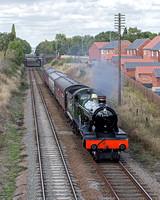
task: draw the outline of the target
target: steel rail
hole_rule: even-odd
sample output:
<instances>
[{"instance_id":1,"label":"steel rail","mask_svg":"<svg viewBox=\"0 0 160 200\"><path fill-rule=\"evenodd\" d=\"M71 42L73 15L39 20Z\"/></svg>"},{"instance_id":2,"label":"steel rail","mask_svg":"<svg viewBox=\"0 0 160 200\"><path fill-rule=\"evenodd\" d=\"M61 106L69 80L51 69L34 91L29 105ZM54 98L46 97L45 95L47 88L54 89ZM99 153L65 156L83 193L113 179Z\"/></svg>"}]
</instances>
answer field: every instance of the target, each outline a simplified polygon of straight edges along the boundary
<instances>
[{"instance_id":1,"label":"steel rail","mask_svg":"<svg viewBox=\"0 0 160 200\"><path fill-rule=\"evenodd\" d=\"M72 181L67 165L65 160L64 157L60 144L55 128L54 123L53 123L51 115L49 111L44 97L41 90L39 85L36 79L37 78L35 78L37 86L39 90L40 95L45 108L46 113L51 127L53 134L54 137L59 151L61 156L62 161L65 168L68 179L73 193L74 197L75 200L78 200L78 198L76 194L75 189L73 185ZM34 75L35 77L35 74Z\"/></svg>"},{"instance_id":2,"label":"steel rail","mask_svg":"<svg viewBox=\"0 0 160 200\"><path fill-rule=\"evenodd\" d=\"M145 190L138 182L134 177L126 168L122 163L120 160L119 163L120 165L124 171L131 179L138 188L143 194L147 199L148 200L152 200L151 196L145 191Z\"/></svg>"},{"instance_id":3,"label":"steel rail","mask_svg":"<svg viewBox=\"0 0 160 200\"><path fill-rule=\"evenodd\" d=\"M40 178L41 182L42 196L43 200L45 200L46 199L44 184L43 172L42 168L41 153L39 139L39 130L38 126L37 113L35 103L35 97L34 92L33 85L32 81L30 67L29 70L29 75L30 83L31 91L31 95L32 103L33 113L35 128L36 139L37 147L38 160L39 164L40 172Z\"/></svg>"}]
</instances>

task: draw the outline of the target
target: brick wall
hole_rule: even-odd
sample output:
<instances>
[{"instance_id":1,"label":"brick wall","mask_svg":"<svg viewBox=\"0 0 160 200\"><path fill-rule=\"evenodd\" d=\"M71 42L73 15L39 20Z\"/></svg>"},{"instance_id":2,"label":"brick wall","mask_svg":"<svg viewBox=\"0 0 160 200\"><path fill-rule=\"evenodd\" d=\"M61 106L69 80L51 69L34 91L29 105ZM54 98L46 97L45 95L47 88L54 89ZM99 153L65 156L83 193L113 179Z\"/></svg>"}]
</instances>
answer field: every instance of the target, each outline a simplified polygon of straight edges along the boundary
<instances>
[{"instance_id":1,"label":"brick wall","mask_svg":"<svg viewBox=\"0 0 160 200\"><path fill-rule=\"evenodd\" d=\"M128 70L125 69L124 73L129 77L135 77L135 69L130 70L126 69Z\"/></svg>"},{"instance_id":2,"label":"brick wall","mask_svg":"<svg viewBox=\"0 0 160 200\"><path fill-rule=\"evenodd\" d=\"M89 52L89 59L91 59L100 60L101 58L101 52L96 45L97 44L94 44L90 47Z\"/></svg>"},{"instance_id":3,"label":"brick wall","mask_svg":"<svg viewBox=\"0 0 160 200\"><path fill-rule=\"evenodd\" d=\"M135 72L135 76L136 80L137 81L143 84L144 83L152 83L152 74L137 74L137 72Z\"/></svg>"},{"instance_id":4,"label":"brick wall","mask_svg":"<svg viewBox=\"0 0 160 200\"><path fill-rule=\"evenodd\" d=\"M132 42L126 41L122 43L121 46L121 54L123 54L127 55L127 50L126 49L131 43ZM118 48L117 46L114 50L114 53L117 54L118 54Z\"/></svg>"},{"instance_id":5,"label":"brick wall","mask_svg":"<svg viewBox=\"0 0 160 200\"><path fill-rule=\"evenodd\" d=\"M155 72L153 72L152 79L152 86L155 87L160 87L160 78L156 78Z\"/></svg>"}]
</instances>

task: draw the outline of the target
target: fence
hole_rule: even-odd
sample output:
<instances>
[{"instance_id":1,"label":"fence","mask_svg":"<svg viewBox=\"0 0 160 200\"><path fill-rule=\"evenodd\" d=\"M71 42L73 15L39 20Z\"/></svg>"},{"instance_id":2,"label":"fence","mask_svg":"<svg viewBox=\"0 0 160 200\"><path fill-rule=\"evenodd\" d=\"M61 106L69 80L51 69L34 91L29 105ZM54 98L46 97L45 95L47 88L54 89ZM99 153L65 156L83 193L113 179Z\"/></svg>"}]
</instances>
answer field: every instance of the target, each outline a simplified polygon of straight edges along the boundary
<instances>
[{"instance_id":1,"label":"fence","mask_svg":"<svg viewBox=\"0 0 160 200\"><path fill-rule=\"evenodd\" d=\"M141 92L143 96L147 98L149 102L151 102L155 104L160 108L160 96L159 96L147 88L136 81L132 79L124 74L123 75L123 79L124 83L128 83L134 90L137 90Z\"/></svg>"}]
</instances>

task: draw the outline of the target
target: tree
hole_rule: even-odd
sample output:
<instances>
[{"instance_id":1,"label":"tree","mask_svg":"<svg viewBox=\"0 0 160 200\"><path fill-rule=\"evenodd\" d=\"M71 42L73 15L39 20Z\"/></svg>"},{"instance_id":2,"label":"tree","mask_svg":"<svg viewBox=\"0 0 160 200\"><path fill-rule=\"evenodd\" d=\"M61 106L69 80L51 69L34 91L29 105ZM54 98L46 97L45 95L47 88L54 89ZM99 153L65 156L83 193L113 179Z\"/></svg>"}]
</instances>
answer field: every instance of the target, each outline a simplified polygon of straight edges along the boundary
<instances>
[{"instance_id":1,"label":"tree","mask_svg":"<svg viewBox=\"0 0 160 200\"><path fill-rule=\"evenodd\" d=\"M102 32L95 36L95 41L98 42L107 42L115 40L119 39L118 38L118 33L113 31L108 31L106 32Z\"/></svg>"},{"instance_id":2,"label":"tree","mask_svg":"<svg viewBox=\"0 0 160 200\"><path fill-rule=\"evenodd\" d=\"M31 52L31 47L29 43L25 40L23 40L19 38L17 39L21 42L23 49L23 53L26 54L30 54Z\"/></svg>"},{"instance_id":3,"label":"tree","mask_svg":"<svg viewBox=\"0 0 160 200\"><path fill-rule=\"evenodd\" d=\"M16 35L15 26L13 23L11 33L11 41L14 41L16 39Z\"/></svg>"},{"instance_id":4,"label":"tree","mask_svg":"<svg viewBox=\"0 0 160 200\"><path fill-rule=\"evenodd\" d=\"M156 36L158 35L156 33L152 33L148 31L144 32L143 32L135 27L133 28L129 27L128 31L127 28L125 28L123 33L122 38L124 40L129 40L131 43L137 39L146 38L150 38L151 40Z\"/></svg>"},{"instance_id":5,"label":"tree","mask_svg":"<svg viewBox=\"0 0 160 200\"><path fill-rule=\"evenodd\" d=\"M36 48L35 53L38 54L42 53L47 54L54 54L55 53L55 49L54 51L53 46L55 47L55 45L53 45L53 42L45 40L46 41L44 41L40 43L39 44Z\"/></svg>"},{"instance_id":6,"label":"tree","mask_svg":"<svg viewBox=\"0 0 160 200\"><path fill-rule=\"evenodd\" d=\"M13 40L15 41L11 41L8 46L8 50L16 50L18 55L17 64L21 64L22 61L24 57L23 48L21 42L18 40Z\"/></svg>"}]
</instances>

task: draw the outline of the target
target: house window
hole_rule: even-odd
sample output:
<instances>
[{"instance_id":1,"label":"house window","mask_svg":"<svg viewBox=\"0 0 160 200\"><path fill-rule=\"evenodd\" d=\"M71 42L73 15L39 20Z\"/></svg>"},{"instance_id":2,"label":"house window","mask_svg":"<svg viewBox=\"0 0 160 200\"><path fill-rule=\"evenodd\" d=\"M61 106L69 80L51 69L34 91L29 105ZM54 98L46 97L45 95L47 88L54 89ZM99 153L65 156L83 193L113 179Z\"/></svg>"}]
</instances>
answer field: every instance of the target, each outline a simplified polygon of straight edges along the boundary
<instances>
[{"instance_id":1,"label":"house window","mask_svg":"<svg viewBox=\"0 0 160 200\"><path fill-rule=\"evenodd\" d=\"M152 55L153 57L153 51L151 51Z\"/></svg>"},{"instance_id":2,"label":"house window","mask_svg":"<svg viewBox=\"0 0 160 200\"><path fill-rule=\"evenodd\" d=\"M127 50L127 55L129 55L129 50Z\"/></svg>"},{"instance_id":3,"label":"house window","mask_svg":"<svg viewBox=\"0 0 160 200\"><path fill-rule=\"evenodd\" d=\"M144 50L144 55L146 55L146 50Z\"/></svg>"},{"instance_id":4,"label":"house window","mask_svg":"<svg viewBox=\"0 0 160 200\"><path fill-rule=\"evenodd\" d=\"M104 54L104 50L101 50L101 54Z\"/></svg>"},{"instance_id":5,"label":"house window","mask_svg":"<svg viewBox=\"0 0 160 200\"><path fill-rule=\"evenodd\" d=\"M134 54L136 54L136 50L134 50Z\"/></svg>"},{"instance_id":6,"label":"house window","mask_svg":"<svg viewBox=\"0 0 160 200\"><path fill-rule=\"evenodd\" d=\"M113 54L113 49L111 53Z\"/></svg>"},{"instance_id":7,"label":"house window","mask_svg":"<svg viewBox=\"0 0 160 200\"><path fill-rule=\"evenodd\" d=\"M109 54L109 50L107 50L107 54Z\"/></svg>"},{"instance_id":8,"label":"house window","mask_svg":"<svg viewBox=\"0 0 160 200\"><path fill-rule=\"evenodd\" d=\"M132 55L132 50L130 50L130 55Z\"/></svg>"},{"instance_id":9,"label":"house window","mask_svg":"<svg viewBox=\"0 0 160 200\"><path fill-rule=\"evenodd\" d=\"M158 58L158 51L156 51L156 55Z\"/></svg>"}]
</instances>

